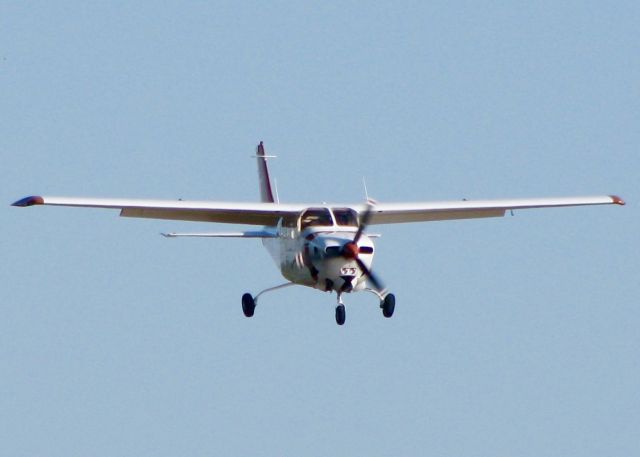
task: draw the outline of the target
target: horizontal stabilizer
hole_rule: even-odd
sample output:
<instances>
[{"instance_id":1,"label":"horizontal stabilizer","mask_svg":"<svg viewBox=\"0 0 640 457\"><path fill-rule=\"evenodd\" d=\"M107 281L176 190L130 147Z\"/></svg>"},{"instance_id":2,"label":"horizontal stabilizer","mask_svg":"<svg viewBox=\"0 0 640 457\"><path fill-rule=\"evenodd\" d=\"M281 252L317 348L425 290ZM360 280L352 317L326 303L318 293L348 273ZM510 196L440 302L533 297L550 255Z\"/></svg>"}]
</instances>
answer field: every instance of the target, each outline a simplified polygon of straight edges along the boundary
<instances>
[{"instance_id":1,"label":"horizontal stabilizer","mask_svg":"<svg viewBox=\"0 0 640 457\"><path fill-rule=\"evenodd\" d=\"M171 238L178 237L214 237L233 238L231 237L240 238L276 238L279 236L273 232L263 231L247 231L245 232L229 232L207 233L162 233L163 236Z\"/></svg>"}]
</instances>

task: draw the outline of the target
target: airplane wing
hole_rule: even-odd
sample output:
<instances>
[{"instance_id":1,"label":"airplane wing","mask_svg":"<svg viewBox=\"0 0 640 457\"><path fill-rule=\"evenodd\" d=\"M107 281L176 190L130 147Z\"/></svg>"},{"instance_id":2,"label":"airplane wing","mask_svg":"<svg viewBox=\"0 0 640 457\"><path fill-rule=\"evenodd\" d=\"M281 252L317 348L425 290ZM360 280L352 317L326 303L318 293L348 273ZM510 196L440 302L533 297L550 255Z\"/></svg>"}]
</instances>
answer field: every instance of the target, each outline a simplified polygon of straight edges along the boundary
<instances>
[{"instance_id":1,"label":"airplane wing","mask_svg":"<svg viewBox=\"0 0 640 457\"><path fill-rule=\"evenodd\" d=\"M12 205L22 207L37 205L45 205L94 208L120 209L120 216L128 217L177 220L241 224L270 226L275 226L281 217L291 217L295 220L299 214L306 206L293 204L221 202L204 201L164 200L119 199L63 197L30 196L16 202Z\"/></svg>"},{"instance_id":2,"label":"airplane wing","mask_svg":"<svg viewBox=\"0 0 640 457\"><path fill-rule=\"evenodd\" d=\"M123 217L147 218L271 226L275 226L280 218L295 220L304 209L311 207L322 207L329 206L353 208L362 214L367 208L367 204L342 204L328 205L324 203L308 204L303 203L285 204L267 202L251 203L199 201L119 199L31 196L17 201L12 205L22 207L42 205L118 209ZM596 196L592 197L566 197L556 198L456 201L409 203L375 203L369 224L385 224L495 217L505 216L506 211L523 209L613 204L624 205L624 201L619 196Z\"/></svg>"},{"instance_id":3,"label":"airplane wing","mask_svg":"<svg viewBox=\"0 0 640 457\"><path fill-rule=\"evenodd\" d=\"M619 196L595 196L591 197L570 197L527 199L483 200L472 200L415 203L375 203L369 224L385 224L463 219L495 217L505 216L506 211L539 208L563 207L593 205L603 205L612 204L625 205L624 201Z\"/></svg>"}]
</instances>

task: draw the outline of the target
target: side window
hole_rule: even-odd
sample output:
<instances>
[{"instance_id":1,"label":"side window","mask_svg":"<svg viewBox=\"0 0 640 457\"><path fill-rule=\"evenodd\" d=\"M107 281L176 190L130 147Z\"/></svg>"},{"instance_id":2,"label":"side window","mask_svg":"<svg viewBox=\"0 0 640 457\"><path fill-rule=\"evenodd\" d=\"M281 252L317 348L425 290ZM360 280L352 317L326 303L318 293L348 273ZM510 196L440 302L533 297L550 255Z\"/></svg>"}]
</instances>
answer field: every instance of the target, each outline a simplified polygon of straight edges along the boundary
<instances>
[{"instance_id":1,"label":"side window","mask_svg":"<svg viewBox=\"0 0 640 457\"><path fill-rule=\"evenodd\" d=\"M305 210L300 217L300 223L301 231L309 227L318 226L332 226L333 222L329 210L325 208L310 208Z\"/></svg>"},{"instance_id":2,"label":"side window","mask_svg":"<svg viewBox=\"0 0 640 457\"><path fill-rule=\"evenodd\" d=\"M357 213L353 210L349 208L334 208L333 212L337 225L342 226L354 226L354 227L358 225L357 217Z\"/></svg>"}]
</instances>

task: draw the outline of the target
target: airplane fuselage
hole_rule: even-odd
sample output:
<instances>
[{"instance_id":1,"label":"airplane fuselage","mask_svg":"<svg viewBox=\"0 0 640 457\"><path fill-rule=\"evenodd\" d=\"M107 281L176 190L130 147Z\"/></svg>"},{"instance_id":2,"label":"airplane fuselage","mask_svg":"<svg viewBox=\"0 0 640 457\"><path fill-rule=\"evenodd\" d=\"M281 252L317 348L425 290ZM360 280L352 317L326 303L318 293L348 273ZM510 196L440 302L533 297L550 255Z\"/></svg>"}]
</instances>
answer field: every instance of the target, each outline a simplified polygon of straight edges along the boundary
<instances>
[{"instance_id":1,"label":"airplane fuselage","mask_svg":"<svg viewBox=\"0 0 640 457\"><path fill-rule=\"evenodd\" d=\"M309 210L304 211L295 226L286 226L281 219L278 226L266 229L278 236L273 238L263 238L263 243L285 279L293 283L310 287L325 291L348 292L363 290L366 286L366 276L355 259L344 255L345 246L352 242L357 231L357 225L339 225L331 208L314 208L313 211L324 212L327 219L315 225L305 227L304 218ZM358 257L370 270L373 259L374 247L372 240L363 234L358 242Z\"/></svg>"}]
</instances>

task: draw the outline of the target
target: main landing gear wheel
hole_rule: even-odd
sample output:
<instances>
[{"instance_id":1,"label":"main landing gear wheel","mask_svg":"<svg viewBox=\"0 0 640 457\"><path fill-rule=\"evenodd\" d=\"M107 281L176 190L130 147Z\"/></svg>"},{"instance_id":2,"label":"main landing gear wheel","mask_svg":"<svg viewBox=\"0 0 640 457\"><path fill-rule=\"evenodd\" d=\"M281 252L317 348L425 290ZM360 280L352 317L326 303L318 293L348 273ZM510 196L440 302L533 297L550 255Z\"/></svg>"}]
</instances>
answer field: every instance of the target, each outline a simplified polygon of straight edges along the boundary
<instances>
[{"instance_id":1,"label":"main landing gear wheel","mask_svg":"<svg viewBox=\"0 0 640 457\"><path fill-rule=\"evenodd\" d=\"M384 299L379 306L383 309L382 310L384 317L388 318L392 317L394 312L395 306L395 296L392 294L387 294Z\"/></svg>"},{"instance_id":2,"label":"main landing gear wheel","mask_svg":"<svg viewBox=\"0 0 640 457\"><path fill-rule=\"evenodd\" d=\"M245 293L242 297L242 306L243 312L246 317L251 317L254 315L255 307L256 306L255 301L251 294L247 293Z\"/></svg>"},{"instance_id":3,"label":"main landing gear wheel","mask_svg":"<svg viewBox=\"0 0 640 457\"><path fill-rule=\"evenodd\" d=\"M346 312L345 307L342 303L336 307L335 316L337 325L343 325L345 322L346 316Z\"/></svg>"}]
</instances>

